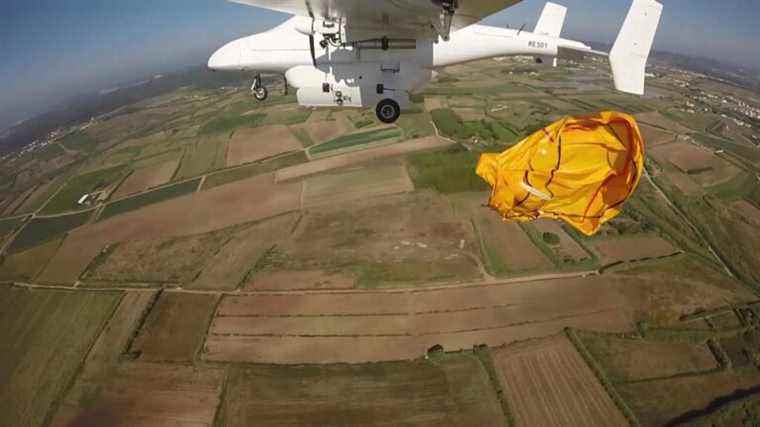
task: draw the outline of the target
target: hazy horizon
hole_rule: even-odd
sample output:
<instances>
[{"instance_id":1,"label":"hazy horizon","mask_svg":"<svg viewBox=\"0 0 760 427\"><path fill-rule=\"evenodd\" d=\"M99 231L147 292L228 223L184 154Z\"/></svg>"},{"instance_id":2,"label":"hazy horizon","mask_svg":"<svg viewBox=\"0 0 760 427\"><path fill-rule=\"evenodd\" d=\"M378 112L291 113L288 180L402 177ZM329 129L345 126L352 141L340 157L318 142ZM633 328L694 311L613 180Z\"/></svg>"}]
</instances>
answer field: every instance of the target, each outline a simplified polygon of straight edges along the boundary
<instances>
[{"instance_id":1,"label":"hazy horizon","mask_svg":"<svg viewBox=\"0 0 760 427\"><path fill-rule=\"evenodd\" d=\"M43 112L74 95L101 90L141 79L152 74L173 72L186 67L201 65L217 47L230 40L265 30L287 19L288 15L217 0L169 0L159 3L138 2L126 3L75 0L66 2L43 0L34 4L12 0L7 14L0 16L0 43L7 55L0 65L0 76L4 81L0 105L0 130ZM760 5L748 0L735 0L718 3L705 0L665 0L663 18L655 43L656 50L708 58L727 63L755 68L760 66L760 57L754 53L753 47L760 33L753 21L760 13ZM599 42L612 42L631 2L625 0L556 0L570 9L563 35ZM519 4L486 19L485 24L518 27L524 24L531 30L545 1L525 0Z\"/></svg>"}]
</instances>

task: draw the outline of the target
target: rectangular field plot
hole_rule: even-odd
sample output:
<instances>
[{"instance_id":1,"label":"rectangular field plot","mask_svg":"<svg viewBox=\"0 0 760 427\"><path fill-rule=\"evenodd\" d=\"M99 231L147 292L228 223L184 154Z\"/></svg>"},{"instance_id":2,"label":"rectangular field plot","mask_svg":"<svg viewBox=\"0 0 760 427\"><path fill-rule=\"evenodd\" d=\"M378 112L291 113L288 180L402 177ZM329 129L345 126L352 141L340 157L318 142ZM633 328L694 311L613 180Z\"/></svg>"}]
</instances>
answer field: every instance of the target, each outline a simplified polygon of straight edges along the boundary
<instances>
[{"instance_id":1,"label":"rectangular field plot","mask_svg":"<svg viewBox=\"0 0 760 427\"><path fill-rule=\"evenodd\" d=\"M563 335L538 341L518 344L493 352L493 357L505 394L506 399L517 426L535 426L539 425L554 426L572 425L595 426L627 426L628 423L585 362L572 345Z\"/></svg>"},{"instance_id":2,"label":"rectangular field plot","mask_svg":"<svg viewBox=\"0 0 760 427\"><path fill-rule=\"evenodd\" d=\"M54 256L61 244L62 239L55 239L24 251L11 254L5 256L0 265L0 279L5 280L14 280L30 282L33 281L49 261Z\"/></svg>"},{"instance_id":3,"label":"rectangular field plot","mask_svg":"<svg viewBox=\"0 0 760 427\"><path fill-rule=\"evenodd\" d=\"M139 353L139 361L163 361L188 362L193 360L202 343L208 322L217 303L217 297L212 295L179 293L163 293L150 313L143 328L135 340L130 351Z\"/></svg>"},{"instance_id":4,"label":"rectangular field plot","mask_svg":"<svg viewBox=\"0 0 760 427\"><path fill-rule=\"evenodd\" d=\"M141 168L136 170L117 188L112 197L118 199L128 195L135 194L166 183L171 179L179 163L179 159L174 159L166 162Z\"/></svg>"},{"instance_id":5,"label":"rectangular field plot","mask_svg":"<svg viewBox=\"0 0 760 427\"><path fill-rule=\"evenodd\" d=\"M446 356L436 361L419 361L361 365L317 366L239 366L232 370L219 417L219 426L266 426L322 424L333 425L422 425L426 426L455 425L504 426L505 421L498 399L490 384L485 370L476 357L467 354Z\"/></svg>"},{"instance_id":6,"label":"rectangular field plot","mask_svg":"<svg viewBox=\"0 0 760 427\"><path fill-rule=\"evenodd\" d=\"M83 359L119 300L120 294L107 292L77 292L38 290L28 290L2 286L0 290L0 324L4 325L0 344L0 376L3 380L0 384L0 412L3 424L11 426L32 425L42 425L50 406L64 391L76 373Z\"/></svg>"},{"instance_id":7,"label":"rectangular field plot","mask_svg":"<svg viewBox=\"0 0 760 427\"><path fill-rule=\"evenodd\" d=\"M682 374L697 373L704 373L718 368L718 363L707 345L671 342L646 341L638 339L625 339L589 333L578 332L579 336L593 356L602 366L612 381L632 381L666 377Z\"/></svg>"},{"instance_id":8,"label":"rectangular field plot","mask_svg":"<svg viewBox=\"0 0 760 427\"><path fill-rule=\"evenodd\" d=\"M534 244L528 236L516 222L505 222L496 214L491 211L475 215L475 221L482 243L482 249L486 264L490 272L495 275L541 270L550 270L553 266L551 262Z\"/></svg>"},{"instance_id":9,"label":"rectangular field plot","mask_svg":"<svg viewBox=\"0 0 760 427\"><path fill-rule=\"evenodd\" d=\"M631 261L655 258L672 255L680 251L671 244L671 243L658 236L634 236L596 241L591 244L599 256L603 264L607 264L622 261Z\"/></svg>"},{"instance_id":10,"label":"rectangular field plot","mask_svg":"<svg viewBox=\"0 0 760 427\"><path fill-rule=\"evenodd\" d=\"M9 251L14 252L22 251L28 249L64 234L73 229L85 224L90 218L92 211L88 211L80 213L50 217L41 217L35 218L26 225L16 237L9 248Z\"/></svg>"},{"instance_id":11,"label":"rectangular field plot","mask_svg":"<svg viewBox=\"0 0 760 427\"><path fill-rule=\"evenodd\" d=\"M57 192L53 198L48 201L42 209L41 213L48 214L53 214L82 208L76 203L83 195L91 192L110 188L121 180L126 172L126 168L122 165L95 171L79 175L69 179L63 187Z\"/></svg>"},{"instance_id":12,"label":"rectangular field plot","mask_svg":"<svg viewBox=\"0 0 760 427\"><path fill-rule=\"evenodd\" d=\"M566 232L557 220L540 219L530 223L530 226L535 228L539 234L538 239L549 247L559 264L571 264L590 260L591 256L583 247Z\"/></svg>"},{"instance_id":13,"label":"rectangular field plot","mask_svg":"<svg viewBox=\"0 0 760 427\"><path fill-rule=\"evenodd\" d=\"M301 150L302 146L298 139L293 135L288 127L283 125L270 125L253 128L247 128L236 131L233 135L228 145L227 160L227 166L234 166L261 160L288 152Z\"/></svg>"},{"instance_id":14,"label":"rectangular field plot","mask_svg":"<svg viewBox=\"0 0 760 427\"><path fill-rule=\"evenodd\" d=\"M200 175L209 171L225 167L226 163L226 152L228 140L227 135L214 135L199 138L197 142L191 143L186 149L179 168L177 172L177 178L182 179L189 178Z\"/></svg>"},{"instance_id":15,"label":"rectangular field plot","mask_svg":"<svg viewBox=\"0 0 760 427\"><path fill-rule=\"evenodd\" d=\"M125 363L112 370L107 376L96 379L81 379L77 381L61 404L51 423L54 427L64 427L90 424L114 426L166 426L170 425L209 426L213 424L223 385L224 369L203 368L166 364L138 363Z\"/></svg>"},{"instance_id":16,"label":"rectangular field plot","mask_svg":"<svg viewBox=\"0 0 760 427\"><path fill-rule=\"evenodd\" d=\"M343 172L338 172L322 175L307 179L304 184L303 203L304 207L311 207L326 204L336 204L362 198L369 198L386 194L395 194L413 191L414 187L404 165L400 163L370 167L362 167Z\"/></svg>"},{"instance_id":17,"label":"rectangular field plot","mask_svg":"<svg viewBox=\"0 0 760 427\"><path fill-rule=\"evenodd\" d=\"M134 196L109 203L103 210L98 218L99 221L127 212L139 209L145 206L161 202L192 193L196 191L200 182L200 178L164 187Z\"/></svg>"},{"instance_id":18,"label":"rectangular field plot","mask_svg":"<svg viewBox=\"0 0 760 427\"><path fill-rule=\"evenodd\" d=\"M341 136L326 142L313 146L309 148L309 155L313 157L320 157L335 154L346 151L350 149L355 149L370 143L387 140L393 138L401 137L401 132L398 128L392 127L383 127L383 128Z\"/></svg>"}]
</instances>

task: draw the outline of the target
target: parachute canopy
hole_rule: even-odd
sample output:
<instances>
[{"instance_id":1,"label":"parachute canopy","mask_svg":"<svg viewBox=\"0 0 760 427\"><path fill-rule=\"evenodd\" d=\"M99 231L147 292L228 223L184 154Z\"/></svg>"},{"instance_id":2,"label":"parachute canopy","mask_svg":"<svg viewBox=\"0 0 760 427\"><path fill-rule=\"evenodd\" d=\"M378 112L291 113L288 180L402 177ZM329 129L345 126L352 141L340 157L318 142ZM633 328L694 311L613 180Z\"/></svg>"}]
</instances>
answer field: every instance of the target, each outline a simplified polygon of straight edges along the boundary
<instances>
[{"instance_id":1,"label":"parachute canopy","mask_svg":"<svg viewBox=\"0 0 760 427\"><path fill-rule=\"evenodd\" d=\"M542 129L500 154L482 154L477 167L477 174L493 187L488 204L506 219L528 221L540 218L562 219L586 235L594 235L602 224L618 215L624 203L635 190L643 172L644 162L644 143L634 118L626 114L614 112L602 112L596 115L579 117L567 117Z\"/></svg>"}]
</instances>

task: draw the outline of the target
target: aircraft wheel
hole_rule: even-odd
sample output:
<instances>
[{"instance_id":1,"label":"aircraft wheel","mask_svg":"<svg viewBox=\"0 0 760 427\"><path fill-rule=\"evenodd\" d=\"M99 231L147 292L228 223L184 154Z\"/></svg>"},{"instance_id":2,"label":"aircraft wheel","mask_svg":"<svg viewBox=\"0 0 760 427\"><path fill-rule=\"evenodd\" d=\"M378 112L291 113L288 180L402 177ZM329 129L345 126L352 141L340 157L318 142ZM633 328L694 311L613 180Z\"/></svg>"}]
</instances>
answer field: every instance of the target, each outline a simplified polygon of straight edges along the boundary
<instances>
[{"instance_id":1,"label":"aircraft wheel","mask_svg":"<svg viewBox=\"0 0 760 427\"><path fill-rule=\"evenodd\" d=\"M266 88L262 86L253 90L253 94L255 98L259 101L263 101L267 99L268 95L268 92Z\"/></svg>"},{"instance_id":2,"label":"aircraft wheel","mask_svg":"<svg viewBox=\"0 0 760 427\"><path fill-rule=\"evenodd\" d=\"M395 101L391 99L383 99L377 104L376 111L377 118L382 122L388 124L393 123L400 117L401 111L399 104Z\"/></svg>"}]
</instances>

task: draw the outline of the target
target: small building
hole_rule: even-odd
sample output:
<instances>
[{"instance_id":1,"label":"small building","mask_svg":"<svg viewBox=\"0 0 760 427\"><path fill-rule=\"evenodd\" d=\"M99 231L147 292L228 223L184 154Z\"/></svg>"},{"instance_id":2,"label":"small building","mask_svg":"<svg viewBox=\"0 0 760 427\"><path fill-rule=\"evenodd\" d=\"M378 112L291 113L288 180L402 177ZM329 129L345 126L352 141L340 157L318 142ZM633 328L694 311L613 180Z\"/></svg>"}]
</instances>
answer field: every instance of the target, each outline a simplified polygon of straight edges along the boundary
<instances>
[{"instance_id":1,"label":"small building","mask_svg":"<svg viewBox=\"0 0 760 427\"><path fill-rule=\"evenodd\" d=\"M86 204L90 196L89 194L83 194L85 195L81 196L77 203L80 205Z\"/></svg>"}]
</instances>

